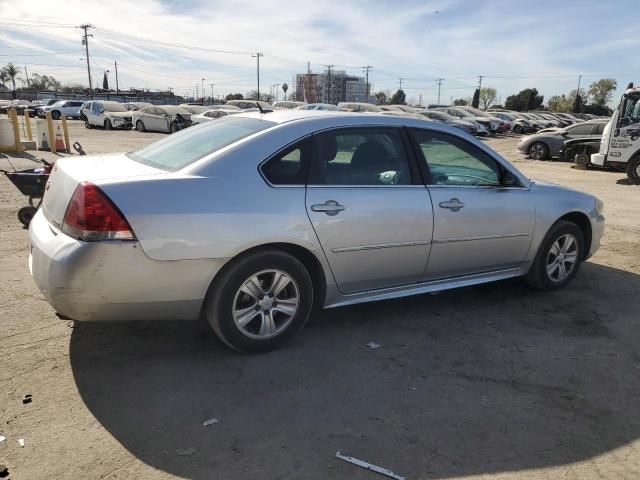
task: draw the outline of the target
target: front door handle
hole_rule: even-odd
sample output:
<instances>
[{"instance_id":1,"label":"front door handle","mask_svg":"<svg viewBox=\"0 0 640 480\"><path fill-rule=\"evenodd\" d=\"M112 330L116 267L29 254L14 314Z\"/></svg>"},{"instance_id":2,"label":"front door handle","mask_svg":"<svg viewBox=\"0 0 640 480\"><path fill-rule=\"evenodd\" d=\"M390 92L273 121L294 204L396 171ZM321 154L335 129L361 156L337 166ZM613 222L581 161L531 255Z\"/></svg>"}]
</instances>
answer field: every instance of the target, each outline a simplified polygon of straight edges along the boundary
<instances>
[{"instance_id":1,"label":"front door handle","mask_svg":"<svg viewBox=\"0 0 640 480\"><path fill-rule=\"evenodd\" d=\"M450 209L454 212L458 211L466 205L460 201L460 200L456 198L453 198L448 201L442 202L439 203L440 208Z\"/></svg>"},{"instance_id":2,"label":"front door handle","mask_svg":"<svg viewBox=\"0 0 640 480\"><path fill-rule=\"evenodd\" d=\"M346 207L340 204L334 200L329 200L322 204L316 204L311 206L311 210L315 212L323 212L331 216L337 215L341 211L345 210Z\"/></svg>"}]
</instances>

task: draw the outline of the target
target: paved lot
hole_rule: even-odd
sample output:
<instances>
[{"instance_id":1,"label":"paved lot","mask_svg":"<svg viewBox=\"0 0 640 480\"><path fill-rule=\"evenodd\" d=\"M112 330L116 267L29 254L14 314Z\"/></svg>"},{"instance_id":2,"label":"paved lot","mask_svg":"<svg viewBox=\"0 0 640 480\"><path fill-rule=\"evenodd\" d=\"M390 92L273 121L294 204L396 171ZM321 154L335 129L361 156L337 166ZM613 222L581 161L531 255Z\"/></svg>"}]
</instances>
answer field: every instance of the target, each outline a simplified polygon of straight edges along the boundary
<instances>
[{"instance_id":1,"label":"paved lot","mask_svg":"<svg viewBox=\"0 0 640 480\"><path fill-rule=\"evenodd\" d=\"M4 177L0 179L0 434L8 438L0 444L0 464L8 465L11 479L141 478L250 479L363 479L384 478L334 458L336 450L381 465L411 479L454 478L549 479L640 478L640 355L638 349L640 337L640 188L626 184L619 173L573 170L567 163L527 161L515 153L516 136L487 141L529 175L595 193L605 201L608 225L602 248L565 291L541 294L516 281L314 313L308 326L287 348L265 355L244 357L219 343L206 324L189 322L82 324L74 328L56 318L31 281L27 269L27 232L16 222L15 213L25 200ZM87 130L74 121L70 133L90 154L126 150L164 136L160 134ZM10 159L17 166L31 164L27 156ZM203 420L217 418L219 423L203 428ZM22 395L33 394L33 403L23 405ZM364 345L373 340L382 346L373 351ZM17 438L26 439L22 449Z\"/></svg>"}]
</instances>

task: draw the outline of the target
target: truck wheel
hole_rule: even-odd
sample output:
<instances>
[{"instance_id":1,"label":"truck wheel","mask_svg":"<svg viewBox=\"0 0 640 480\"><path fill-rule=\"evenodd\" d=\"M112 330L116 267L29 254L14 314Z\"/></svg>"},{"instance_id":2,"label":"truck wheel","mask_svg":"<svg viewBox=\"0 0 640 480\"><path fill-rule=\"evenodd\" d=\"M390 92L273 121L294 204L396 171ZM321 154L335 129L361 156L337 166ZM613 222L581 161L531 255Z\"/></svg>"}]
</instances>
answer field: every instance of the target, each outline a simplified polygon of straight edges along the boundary
<instances>
[{"instance_id":1,"label":"truck wheel","mask_svg":"<svg viewBox=\"0 0 640 480\"><path fill-rule=\"evenodd\" d=\"M636 184L640 184L640 155L637 155L630 160L627 165L627 176L631 183Z\"/></svg>"},{"instance_id":2,"label":"truck wheel","mask_svg":"<svg viewBox=\"0 0 640 480\"><path fill-rule=\"evenodd\" d=\"M582 167L586 167L590 162L590 156L585 152L581 152L583 153L579 153L574 156L574 163L578 166Z\"/></svg>"}]
</instances>

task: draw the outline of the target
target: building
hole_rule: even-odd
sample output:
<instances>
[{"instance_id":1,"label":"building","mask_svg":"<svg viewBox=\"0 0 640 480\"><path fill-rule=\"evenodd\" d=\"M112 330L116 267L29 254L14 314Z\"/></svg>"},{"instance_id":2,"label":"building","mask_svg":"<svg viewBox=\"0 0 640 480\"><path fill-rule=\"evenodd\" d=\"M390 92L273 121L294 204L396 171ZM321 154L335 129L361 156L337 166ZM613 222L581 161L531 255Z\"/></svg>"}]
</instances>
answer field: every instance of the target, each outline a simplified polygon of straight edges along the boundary
<instances>
[{"instance_id":1,"label":"building","mask_svg":"<svg viewBox=\"0 0 640 480\"><path fill-rule=\"evenodd\" d=\"M325 103L336 104L340 102L353 101L364 102L367 100L367 87L365 78L349 75L345 71L339 70L328 70L320 74L309 72L305 74L296 74L296 99L301 100L305 100L309 103Z\"/></svg>"}]
</instances>

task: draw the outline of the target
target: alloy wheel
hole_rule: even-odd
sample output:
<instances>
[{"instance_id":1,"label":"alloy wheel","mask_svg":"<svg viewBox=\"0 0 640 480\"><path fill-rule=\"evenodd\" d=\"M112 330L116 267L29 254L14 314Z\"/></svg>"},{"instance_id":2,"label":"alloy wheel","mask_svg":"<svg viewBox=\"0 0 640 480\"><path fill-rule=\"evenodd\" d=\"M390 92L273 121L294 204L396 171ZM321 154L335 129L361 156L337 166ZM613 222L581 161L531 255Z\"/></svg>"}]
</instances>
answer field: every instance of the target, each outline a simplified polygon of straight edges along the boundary
<instances>
[{"instance_id":1,"label":"alloy wheel","mask_svg":"<svg viewBox=\"0 0 640 480\"><path fill-rule=\"evenodd\" d=\"M578 243L575 237L571 234L567 233L559 237L552 245L547 256L546 267L547 274L550 280L554 282L563 282L574 270L578 260Z\"/></svg>"},{"instance_id":2,"label":"alloy wheel","mask_svg":"<svg viewBox=\"0 0 640 480\"><path fill-rule=\"evenodd\" d=\"M529 153L530 157L536 160L539 160L543 158L545 149L543 145L539 143L534 143L529 149Z\"/></svg>"},{"instance_id":3,"label":"alloy wheel","mask_svg":"<svg viewBox=\"0 0 640 480\"><path fill-rule=\"evenodd\" d=\"M282 270L268 269L254 274L244 281L235 295L232 310L232 316L237 327L242 334L253 339L263 340L278 335L287 328L297 313L300 301L300 295L298 286L292 277Z\"/></svg>"}]
</instances>

